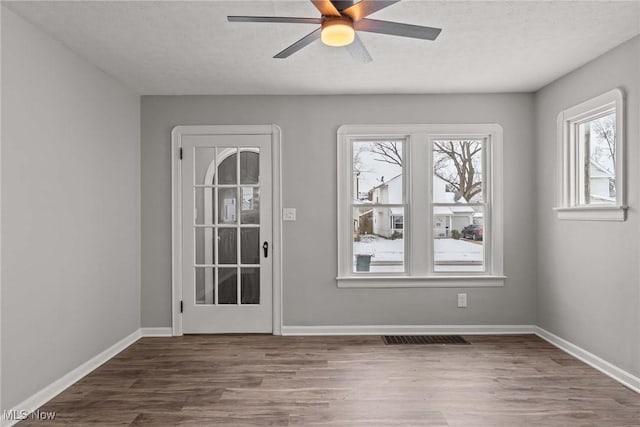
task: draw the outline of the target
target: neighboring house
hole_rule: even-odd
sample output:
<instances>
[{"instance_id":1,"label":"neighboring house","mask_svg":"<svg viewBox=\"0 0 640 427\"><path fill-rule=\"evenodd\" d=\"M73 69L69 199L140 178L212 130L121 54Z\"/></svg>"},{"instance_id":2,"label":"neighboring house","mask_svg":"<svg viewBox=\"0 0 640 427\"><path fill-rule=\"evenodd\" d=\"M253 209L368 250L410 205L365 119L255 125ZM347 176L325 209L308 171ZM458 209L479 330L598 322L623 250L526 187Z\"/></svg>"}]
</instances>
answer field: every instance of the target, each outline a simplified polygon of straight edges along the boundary
<instances>
[{"instance_id":1,"label":"neighboring house","mask_svg":"<svg viewBox=\"0 0 640 427\"><path fill-rule=\"evenodd\" d=\"M615 174L606 169L606 168L595 161L591 159L590 163L589 176L590 194L592 203L615 203L616 199L615 188L614 184Z\"/></svg>"},{"instance_id":2,"label":"neighboring house","mask_svg":"<svg viewBox=\"0 0 640 427\"><path fill-rule=\"evenodd\" d=\"M456 192L447 191L447 185L445 181L438 177L434 177L433 186L434 203L461 204L460 206L434 206L434 228L433 233L435 238L442 237L450 237L452 230L461 230L466 226L474 223L474 218L477 214L475 210L471 207L463 204L467 203L466 199ZM477 216L475 223L478 223ZM481 223L482 218L479 217Z\"/></svg>"},{"instance_id":3,"label":"neighboring house","mask_svg":"<svg viewBox=\"0 0 640 427\"><path fill-rule=\"evenodd\" d=\"M482 222L481 213L477 213L472 207L463 205L468 202L457 193L447 191L446 181L434 176L433 189L434 203L461 204L460 206L438 206L434 208L434 237L449 237L453 229L460 230L469 224ZM356 230L370 232L385 237L390 237L395 233L402 233L404 228L404 213L402 207L392 207L390 208L378 208L362 213L355 224ZM402 204L402 175L399 175L371 189L369 193L369 199L372 204Z\"/></svg>"},{"instance_id":4,"label":"neighboring house","mask_svg":"<svg viewBox=\"0 0 640 427\"><path fill-rule=\"evenodd\" d=\"M390 208L380 208L374 209L372 226L373 233L385 237L390 237L395 233L402 233L404 220L403 208L396 207ZM369 195L371 203L392 204L403 204L402 187L402 175L398 175L370 190Z\"/></svg>"}]
</instances>

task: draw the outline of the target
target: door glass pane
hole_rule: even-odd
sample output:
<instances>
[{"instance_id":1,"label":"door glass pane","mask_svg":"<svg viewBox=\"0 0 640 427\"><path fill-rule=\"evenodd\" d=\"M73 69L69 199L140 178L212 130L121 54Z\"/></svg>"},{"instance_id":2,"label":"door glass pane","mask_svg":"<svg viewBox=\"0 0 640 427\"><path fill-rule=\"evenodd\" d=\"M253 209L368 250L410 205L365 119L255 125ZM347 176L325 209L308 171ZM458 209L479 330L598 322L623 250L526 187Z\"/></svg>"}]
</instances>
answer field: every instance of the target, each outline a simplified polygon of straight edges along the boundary
<instances>
[{"instance_id":1,"label":"door glass pane","mask_svg":"<svg viewBox=\"0 0 640 427\"><path fill-rule=\"evenodd\" d=\"M259 224L259 206L260 196L258 187L241 187L242 204L241 207L241 223L246 224Z\"/></svg>"},{"instance_id":2,"label":"door glass pane","mask_svg":"<svg viewBox=\"0 0 640 427\"><path fill-rule=\"evenodd\" d=\"M195 247L196 251L195 254L196 264L200 265L207 264L215 264L215 229L211 227L197 227L195 230Z\"/></svg>"},{"instance_id":3,"label":"door glass pane","mask_svg":"<svg viewBox=\"0 0 640 427\"><path fill-rule=\"evenodd\" d=\"M195 224L201 225L205 224L209 225L214 223L215 204L215 188L195 188Z\"/></svg>"},{"instance_id":4,"label":"door glass pane","mask_svg":"<svg viewBox=\"0 0 640 427\"><path fill-rule=\"evenodd\" d=\"M616 136L615 113L577 125L577 130L579 141L578 149L580 162L577 166L581 176L580 183L581 187L579 204L616 204L615 160Z\"/></svg>"},{"instance_id":5,"label":"door glass pane","mask_svg":"<svg viewBox=\"0 0 640 427\"><path fill-rule=\"evenodd\" d=\"M237 304L237 268L218 268L218 304Z\"/></svg>"},{"instance_id":6,"label":"door glass pane","mask_svg":"<svg viewBox=\"0 0 640 427\"><path fill-rule=\"evenodd\" d=\"M241 228L241 264L260 264L260 232L259 228Z\"/></svg>"},{"instance_id":7,"label":"door glass pane","mask_svg":"<svg viewBox=\"0 0 640 427\"><path fill-rule=\"evenodd\" d=\"M403 141L358 141L353 143L352 151L353 159L352 163L353 167L352 175L353 179L353 199L355 203L361 202L365 203L370 202L382 204L402 204L404 191L403 182Z\"/></svg>"},{"instance_id":8,"label":"door glass pane","mask_svg":"<svg viewBox=\"0 0 640 427\"><path fill-rule=\"evenodd\" d=\"M237 264L237 228L218 228L218 264Z\"/></svg>"},{"instance_id":9,"label":"door glass pane","mask_svg":"<svg viewBox=\"0 0 640 427\"><path fill-rule=\"evenodd\" d=\"M253 151L241 151L240 156L240 184L257 184L259 181L259 157L258 148L250 149Z\"/></svg>"},{"instance_id":10,"label":"door glass pane","mask_svg":"<svg viewBox=\"0 0 640 427\"><path fill-rule=\"evenodd\" d=\"M452 205L448 206L437 206L433 208L433 240L434 271L441 272L463 271L468 272L484 272L484 221L482 208L477 206L461 205Z\"/></svg>"},{"instance_id":11,"label":"door glass pane","mask_svg":"<svg viewBox=\"0 0 640 427\"><path fill-rule=\"evenodd\" d=\"M241 304L260 304L260 268L241 268Z\"/></svg>"},{"instance_id":12,"label":"door glass pane","mask_svg":"<svg viewBox=\"0 0 640 427\"><path fill-rule=\"evenodd\" d=\"M218 200L219 212L218 223L223 224L233 224L237 223L237 188L218 188Z\"/></svg>"},{"instance_id":13,"label":"door glass pane","mask_svg":"<svg viewBox=\"0 0 640 427\"><path fill-rule=\"evenodd\" d=\"M433 140L433 203L467 203L483 201L483 180L482 161L483 139L472 139L468 140Z\"/></svg>"},{"instance_id":14,"label":"door glass pane","mask_svg":"<svg viewBox=\"0 0 640 427\"><path fill-rule=\"evenodd\" d=\"M195 291L196 304L215 304L214 277L214 269L209 267L201 268L203 267L195 267L195 276L196 284L195 282L196 293Z\"/></svg>"},{"instance_id":15,"label":"door glass pane","mask_svg":"<svg viewBox=\"0 0 640 427\"><path fill-rule=\"evenodd\" d=\"M353 272L404 272L404 209L400 207L359 207L353 209L353 227L352 231L353 241Z\"/></svg>"},{"instance_id":16,"label":"door glass pane","mask_svg":"<svg viewBox=\"0 0 640 427\"><path fill-rule=\"evenodd\" d=\"M197 147L194 149L195 155L194 161L195 163L195 184L200 185L213 185L214 181L215 167L214 168L215 152L215 148L211 147ZM185 159L189 157L186 155Z\"/></svg>"},{"instance_id":17,"label":"door glass pane","mask_svg":"<svg viewBox=\"0 0 640 427\"><path fill-rule=\"evenodd\" d=\"M237 148L224 148L220 147L218 150L218 184L222 185L235 184L237 183Z\"/></svg>"}]
</instances>

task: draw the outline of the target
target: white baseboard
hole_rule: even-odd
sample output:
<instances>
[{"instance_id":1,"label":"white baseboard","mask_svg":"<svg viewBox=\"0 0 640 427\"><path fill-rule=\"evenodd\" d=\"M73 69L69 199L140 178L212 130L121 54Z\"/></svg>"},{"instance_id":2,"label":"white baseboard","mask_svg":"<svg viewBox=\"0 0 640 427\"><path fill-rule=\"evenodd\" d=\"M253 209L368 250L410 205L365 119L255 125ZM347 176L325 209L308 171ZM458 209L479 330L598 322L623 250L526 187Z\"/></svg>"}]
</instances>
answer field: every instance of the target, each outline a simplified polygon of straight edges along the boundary
<instances>
[{"instance_id":1,"label":"white baseboard","mask_svg":"<svg viewBox=\"0 0 640 427\"><path fill-rule=\"evenodd\" d=\"M282 325L282 335L313 335L318 336L327 335L401 335L405 334L421 335L450 334L473 335L508 334L533 334L535 330L535 325L352 325L346 326L342 325L320 326L288 326Z\"/></svg>"},{"instance_id":2,"label":"white baseboard","mask_svg":"<svg viewBox=\"0 0 640 427\"><path fill-rule=\"evenodd\" d=\"M317 336L340 335L400 335L404 334L423 335L446 334L475 335L517 334L535 334L557 347L640 394L640 379L626 371L552 333L534 325L387 325L317 326L286 326L282 325L282 335L292 336L297 335ZM142 337L172 337L172 329L168 327L157 327L155 328L140 328L83 364L73 370L8 411L16 414L31 413L129 346ZM20 420L9 420L2 418L0 425L4 427L11 427Z\"/></svg>"},{"instance_id":3,"label":"white baseboard","mask_svg":"<svg viewBox=\"0 0 640 427\"><path fill-rule=\"evenodd\" d=\"M91 372L112 358L126 348L138 340L141 336L141 331L138 329L129 335L60 378L9 410L8 412L14 414L29 414L33 412L50 400ZM8 420L3 417L1 423L2 427L6 427L13 426L21 420Z\"/></svg>"},{"instance_id":4,"label":"white baseboard","mask_svg":"<svg viewBox=\"0 0 640 427\"><path fill-rule=\"evenodd\" d=\"M171 327L142 327L141 330L141 337L169 337L173 336L172 329Z\"/></svg>"},{"instance_id":5,"label":"white baseboard","mask_svg":"<svg viewBox=\"0 0 640 427\"><path fill-rule=\"evenodd\" d=\"M546 330L536 326L535 331L536 335L569 354L594 368L638 393L640 393L640 378L618 367L586 350Z\"/></svg>"}]
</instances>

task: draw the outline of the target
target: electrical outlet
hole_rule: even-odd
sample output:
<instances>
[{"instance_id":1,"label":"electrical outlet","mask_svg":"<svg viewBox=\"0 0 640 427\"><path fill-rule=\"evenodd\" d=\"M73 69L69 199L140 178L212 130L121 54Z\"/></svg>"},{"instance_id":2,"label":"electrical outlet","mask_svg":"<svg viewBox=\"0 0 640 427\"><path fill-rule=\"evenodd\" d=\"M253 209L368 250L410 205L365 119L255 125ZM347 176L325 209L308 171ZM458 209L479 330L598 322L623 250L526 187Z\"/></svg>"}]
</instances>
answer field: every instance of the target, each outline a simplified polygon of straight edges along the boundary
<instances>
[{"instance_id":1,"label":"electrical outlet","mask_svg":"<svg viewBox=\"0 0 640 427\"><path fill-rule=\"evenodd\" d=\"M467 294L465 293L461 293L457 294L457 304L459 308L462 308L467 307Z\"/></svg>"},{"instance_id":2,"label":"electrical outlet","mask_svg":"<svg viewBox=\"0 0 640 427\"><path fill-rule=\"evenodd\" d=\"M294 208L283 208L283 218L282 216L283 221L296 221L296 209Z\"/></svg>"}]
</instances>

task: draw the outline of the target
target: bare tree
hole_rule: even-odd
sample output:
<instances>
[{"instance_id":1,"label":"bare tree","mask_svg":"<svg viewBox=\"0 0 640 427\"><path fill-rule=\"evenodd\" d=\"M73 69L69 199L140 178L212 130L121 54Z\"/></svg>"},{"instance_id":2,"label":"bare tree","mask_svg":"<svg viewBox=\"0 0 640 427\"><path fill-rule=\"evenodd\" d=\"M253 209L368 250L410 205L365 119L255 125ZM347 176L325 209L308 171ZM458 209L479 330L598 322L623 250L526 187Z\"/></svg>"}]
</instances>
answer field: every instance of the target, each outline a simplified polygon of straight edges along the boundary
<instances>
[{"instance_id":1,"label":"bare tree","mask_svg":"<svg viewBox=\"0 0 640 427\"><path fill-rule=\"evenodd\" d=\"M440 141L434 142L434 174L445 181L451 190L459 193L468 201L472 201L474 197L482 192L481 155L482 146L480 141L474 140L456 140L454 141ZM374 160L402 166L403 162L401 143L392 141L383 141L370 143L365 150L378 155Z\"/></svg>"},{"instance_id":2,"label":"bare tree","mask_svg":"<svg viewBox=\"0 0 640 427\"><path fill-rule=\"evenodd\" d=\"M475 196L481 193L482 189L481 158L481 154L482 146L479 140L456 140L454 141L438 141L434 142L434 174L446 182L453 190L458 192L468 201L472 201Z\"/></svg>"},{"instance_id":3,"label":"bare tree","mask_svg":"<svg viewBox=\"0 0 640 427\"><path fill-rule=\"evenodd\" d=\"M382 142L374 142L370 144L368 150L372 153L376 154L380 157L374 159L378 161L399 165L397 166L403 167L402 158L401 143L393 141L386 141Z\"/></svg>"},{"instance_id":4,"label":"bare tree","mask_svg":"<svg viewBox=\"0 0 640 427\"><path fill-rule=\"evenodd\" d=\"M597 138L604 142L605 148L596 149L594 153L594 160L598 161L602 164L602 157L609 158L615 165L616 147L615 145L616 137L615 115L610 115L594 121L591 124L591 129L595 134Z\"/></svg>"},{"instance_id":5,"label":"bare tree","mask_svg":"<svg viewBox=\"0 0 640 427\"><path fill-rule=\"evenodd\" d=\"M599 164L599 165L608 169L610 173L614 174L616 158L616 134L615 115L612 114L601 118L590 123L590 129L595 135L595 139L604 142L604 144L596 144L592 154L590 158ZM616 186L615 179L611 178L609 181L609 196L615 196L616 192Z\"/></svg>"}]
</instances>

